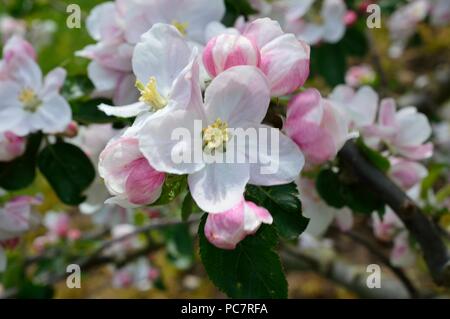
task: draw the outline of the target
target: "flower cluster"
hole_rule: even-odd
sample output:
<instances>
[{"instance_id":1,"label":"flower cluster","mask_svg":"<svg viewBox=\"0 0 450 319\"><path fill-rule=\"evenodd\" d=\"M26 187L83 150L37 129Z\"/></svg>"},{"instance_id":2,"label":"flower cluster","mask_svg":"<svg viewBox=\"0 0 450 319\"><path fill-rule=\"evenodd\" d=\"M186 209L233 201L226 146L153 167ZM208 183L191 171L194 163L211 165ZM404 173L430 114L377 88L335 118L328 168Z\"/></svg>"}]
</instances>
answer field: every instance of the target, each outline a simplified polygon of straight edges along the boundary
<instances>
[{"instance_id":1,"label":"flower cluster","mask_svg":"<svg viewBox=\"0 0 450 319\"><path fill-rule=\"evenodd\" d=\"M272 219L268 211L242 199L247 185L279 185L294 181L301 171L304 161L302 153L292 140L275 128L261 124L269 109L270 98L292 93L304 84L309 72L309 46L291 34L285 34L277 21L266 18L248 23L241 31L228 29L211 38L204 49L191 43L190 33L172 24L157 23L136 42L130 62L136 82L134 90L139 97L131 104L123 106L99 105L100 109L109 115L121 117L136 117L134 124L119 136L108 144L100 156L99 173L104 179L109 190L115 197L107 201L126 207L144 206L153 203L159 198L166 175L187 175L190 192L197 205L203 210L210 213L205 230L208 239L217 246L230 249L247 235L255 232L262 223L271 223ZM239 131L253 130L257 139L242 147L237 147L235 151L233 142L240 141ZM212 79L208 80L203 98L202 90L204 86L201 75L203 66ZM233 154L242 156L244 162L237 162L237 157L228 162L223 159ZM199 29L203 21L191 21L189 25L194 30ZM181 130L190 136L186 139L173 138ZM264 173L264 165L271 165L277 168L272 172ZM268 153L258 145L258 141L269 147ZM271 144L263 138L272 138ZM277 148L269 149L275 143Z\"/></svg>"}]
</instances>

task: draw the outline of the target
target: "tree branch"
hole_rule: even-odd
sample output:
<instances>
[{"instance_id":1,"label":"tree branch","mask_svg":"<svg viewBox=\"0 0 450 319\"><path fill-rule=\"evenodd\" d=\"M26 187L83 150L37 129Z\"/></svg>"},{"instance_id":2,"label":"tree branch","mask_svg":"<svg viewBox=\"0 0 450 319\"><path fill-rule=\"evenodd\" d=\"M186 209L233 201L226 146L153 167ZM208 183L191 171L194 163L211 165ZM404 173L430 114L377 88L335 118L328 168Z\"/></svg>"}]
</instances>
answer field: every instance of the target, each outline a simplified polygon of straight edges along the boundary
<instances>
[{"instance_id":1,"label":"tree branch","mask_svg":"<svg viewBox=\"0 0 450 319\"><path fill-rule=\"evenodd\" d=\"M411 234L418 242L422 250L423 256L433 279L438 285L450 286L450 261L448 251L435 224L429 219L425 215L412 199L407 196L401 189L384 174L363 157L353 141L348 141L341 150L338 156L349 165L360 180L368 184L371 189L378 194L383 201L395 211Z\"/></svg>"}]
</instances>

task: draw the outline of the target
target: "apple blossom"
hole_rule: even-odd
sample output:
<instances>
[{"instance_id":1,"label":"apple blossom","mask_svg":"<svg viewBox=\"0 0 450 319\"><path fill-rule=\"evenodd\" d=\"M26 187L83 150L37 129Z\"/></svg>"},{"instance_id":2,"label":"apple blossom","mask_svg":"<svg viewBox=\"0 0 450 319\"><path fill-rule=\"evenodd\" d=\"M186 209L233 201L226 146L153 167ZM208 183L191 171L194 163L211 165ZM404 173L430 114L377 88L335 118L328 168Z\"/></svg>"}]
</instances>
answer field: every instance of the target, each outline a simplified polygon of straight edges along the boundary
<instances>
[{"instance_id":1,"label":"apple blossom","mask_svg":"<svg viewBox=\"0 0 450 319\"><path fill-rule=\"evenodd\" d=\"M378 106L378 95L370 86L363 86L356 91L351 87L343 85L337 85L329 96L329 100L346 114L350 122L350 127L353 129L359 129L372 124L375 122Z\"/></svg>"},{"instance_id":2,"label":"apple blossom","mask_svg":"<svg viewBox=\"0 0 450 319\"><path fill-rule=\"evenodd\" d=\"M165 178L165 174L157 171L150 165L139 149L139 143L137 138L128 130L120 137L111 141L100 155L99 164L99 174L105 181L106 186L110 193L115 196L109 199L104 203L116 204L125 207L132 207L149 205L157 200L160 196Z\"/></svg>"},{"instance_id":3,"label":"apple blossom","mask_svg":"<svg viewBox=\"0 0 450 319\"><path fill-rule=\"evenodd\" d=\"M291 1L287 0L288 4L286 14L286 26L288 31L296 34L299 39L303 40L312 45L316 44L320 42L336 43L344 36L346 28L347 7L343 0L323 0L320 12L316 12L316 2L311 0L305 1ZM319 16L320 23L314 22Z\"/></svg>"},{"instance_id":4,"label":"apple blossom","mask_svg":"<svg viewBox=\"0 0 450 319\"><path fill-rule=\"evenodd\" d=\"M297 182L298 187L300 191L300 197L302 204L302 212L305 217L309 218L309 222L305 232L310 235L316 237L320 237L327 231L330 226L334 222L341 231L347 231L351 229L353 225L353 213L347 208L337 209L327 205L320 197L316 190L314 180L302 176Z\"/></svg>"},{"instance_id":5,"label":"apple blossom","mask_svg":"<svg viewBox=\"0 0 450 319\"><path fill-rule=\"evenodd\" d=\"M24 153L26 145L26 140L22 137L20 137L11 132L6 132L4 133L0 133L0 162L5 162L10 161L20 156Z\"/></svg>"},{"instance_id":6,"label":"apple blossom","mask_svg":"<svg viewBox=\"0 0 450 319\"><path fill-rule=\"evenodd\" d=\"M390 260L393 265L399 267L410 267L416 260L416 255L412 249L410 241L408 232L404 231L395 237L394 242L394 246L391 252L390 256Z\"/></svg>"},{"instance_id":7,"label":"apple blossom","mask_svg":"<svg viewBox=\"0 0 450 319\"><path fill-rule=\"evenodd\" d=\"M14 198L6 203L3 207L0 207L0 272L4 271L6 264L6 258L4 255L3 248L7 248L12 245L12 242L17 243L17 239L30 228L33 221L32 212L32 206L40 204L41 202L38 198L27 196L20 196Z\"/></svg>"},{"instance_id":8,"label":"apple blossom","mask_svg":"<svg viewBox=\"0 0 450 319\"><path fill-rule=\"evenodd\" d=\"M409 189L421 182L422 179L428 175L428 171L424 166L419 163L412 161L399 158L391 158L391 166L389 170L388 175L398 184L404 189L408 190Z\"/></svg>"},{"instance_id":9,"label":"apple blossom","mask_svg":"<svg viewBox=\"0 0 450 319\"><path fill-rule=\"evenodd\" d=\"M1 39L3 43L5 43L11 38L14 36L24 37L26 33L26 25L25 21L17 19L15 19L9 16L0 16L0 29Z\"/></svg>"},{"instance_id":10,"label":"apple blossom","mask_svg":"<svg viewBox=\"0 0 450 319\"><path fill-rule=\"evenodd\" d=\"M429 0L414 0L396 10L389 19L388 26L391 38L393 42L389 50L390 57L398 58L402 53L410 37L415 33L418 23L425 19L430 8L430 4Z\"/></svg>"},{"instance_id":11,"label":"apple blossom","mask_svg":"<svg viewBox=\"0 0 450 319\"><path fill-rule=\"evenodd\" d=\"M348 124L346 118L339 109L334 106L330 101L323 99L318 91L314 89L309 89L294 97L289 103L287 111L287 116L284 128L286 133L300 148L305 155L306 159L309 164L320 164L333 159L344 144L348 138Z\"/></svg>"},{"instance_id":12,"label":"apple blossom","mask_svg":"<svg viewBox=\"0 0 450 319\"><path fill-rule=\"evenodd\" d=\"M179 31L173 26L158 23L142 36L142 41L137 44L132 58L133 69L137 79L136 87L140 94L139 101L130 105L115 107L102 104L98 107L107 114L122 117L133 117L145 112L156 113L161 110L167 111L177 108L185 108L189 104L193 87L199 85L199 68L196 56L196 50L191 49Z\"/></svg>"},{"instance_id":13,"label":"apple blossom","mask_svg":"<svg viewBox=\"0 0 450 319\"><path fill-rule=\"evenodd\" d=\"M389 207L386 207L386 211L381 218L378 212L372 213L372 225L374 232L377 239L387 242L392 240L399 232L404 230L404 225L402 221L398 217Z\"/></svg>"},{"instance_id":14,"label":"apple blossom","mask_svg":"<svg viewBox=\"0 0 450 319\"><path fill-rule=\"evenodd\" d=\"M122 105L135 102L139 96L134 88L135 80L131 61L135 44L141 40L141 36L157 23L165 23L170 24L177 28L193 45L206 43L207 24L220 21L225 12L223 0L199 0L191 1L169 0L142 1L136 0L117 0L113 2L107 2L99 5L92 10L87 20L87 28L92 38L98 41L96 44L88 46L76 54L92 60L88 68L88 75L93 82L99 95L113 98L114 105ZM145 79L146 84L150 79Z\"/></svg>"},{"instance_id":15,"label":"apple blossom","mask_svg":"<svg viewBox=\"0 0 450 319\"><path fill-rule=\"evenodd\" d=\"M385 143L394 154L397 154L413 160L419 160L427 158L431 156L433 152L433 143L424 143L431 135L432 130L429 122L427 118L424 114L419 113L415 107L407 107L396 111L396 102L392 99L383 99L381 102L378 117L378 122L365 128L363 131L364 136L378 139Z\"/></svg>"},{"instance_id":16,"label":"apple blossom","mask_svg":"<svg viewBox=\"0 0 450 319\"><path fill-rule=\"evenodd\" d=\"M309 74L309 62L310 50L309 46L305 43L296 39L293 34L285 34L282 30L278 22L265 17L264 19L258 19L246 25L241 34L222 34L210 40L206 46L203 55L203 64L210 75L214 77L229 68L239 65L250 65L258 67L262 70L267 77L270 85L272 96L281 96L291 93L304 84Z\"/></svg>"},{"instance_id":17,"label":"apple blossom","mask_svg":"<svg viewBox=\"0 0 450 319\"><path fill-rule=\"evenodd\" d=\"M345 79L347 85L355 88L360 86L373 84L376 79L376 74L372 67L368 65L357 65L350 68L349 69L346 74Z\"/></svg>"},{"instance_id":18,"label":"apple blossom","mask_svg":"<svg viewBox=\"0 0 450 319\"><path fill-rule=\"evenodd\" d=\"M15 53L9 56L9 50L5 50L3 65L8 72L6 80L0 80L0 131L10 131L16 135L23 136L41 130L45 133L54 133L63 132L71 120L71 109L68 103L59 93L66 76L66 71L61 68L57 68L52 71L43 79L41 71L35 60L26 54Z\"/></svg>"},{"instance_id":19,"label":"apple blossom","mask_svg":"<svg viewBox=\"0 0 450 319\"><path fill-rule=\"evenodd\" d=\"M235 249L236 245L247 236L256 233L262 223L268 224L272 224L273 220L269 212L264 208L257 206L252 202L246 201L242 198L241 202L231 209L224 212L208 215L204 230L206 238L215 246L224 249Z\"/></svg>"},{"instance_id":20,"label":"apple blossom","mask_svg":"<svg viewBox=\"0 0 450 319\"><path fill-rule=\"evenodd\" d=\"M195 97L187 110L177 110L156 118L149 118L138 133L141 151L153 167L159 171L175 174L189 174L188 183L193 199L206 212L224 212L234 207L240 202L247 183L258 185L274 185L292 182L301 171L304 161L303 156L297 146L288 138L275 129L260 124L267 112L270 100L269 85L263 73L257 68L250 66L237 66L225 71L212 80L205 93L205 100L203 104L200 90L193 94ZM255 135L248 148L235 150L236 141L242 134L231 135L230 130L252 131ZM236 158L226 159L230 155L243 155L245 161L239 162ZM271 136L272 143L268 143L261 135L261 131ZM263 171L268 163L276 167L274 172ZM261 139L268 152L264 152L264 147L258 147L256 139ZM275 141L279 149L270 149ZM177 138L173 136L182 131L183 135ZM244 136L242 142L247 143Z\"/></svg>"},{"instance_id":21,"label":"apple blossom","mask_svg":"<svg viewBox=\"0 0 450 319\"><path fill-rule=\"evenodd\" d=\"M51 211L46 213L43 223L50 233L54 234L58 237L65 237L68 233L70 229L70 218L68 214L60 212L55 212Z\"/></svg>"},{"instance_id":22,"label":"apple blossom","mask_svg":"<svg viewBox=\"0 0 450 319\"><path fill-rule=\"evenodd\" d=\"M434 0L431 4L431 13L430 11L431 19L431 23L436 26L444 26L449 24L450 22L450 1L446 0Z\"/></svg>"}]
</instances>

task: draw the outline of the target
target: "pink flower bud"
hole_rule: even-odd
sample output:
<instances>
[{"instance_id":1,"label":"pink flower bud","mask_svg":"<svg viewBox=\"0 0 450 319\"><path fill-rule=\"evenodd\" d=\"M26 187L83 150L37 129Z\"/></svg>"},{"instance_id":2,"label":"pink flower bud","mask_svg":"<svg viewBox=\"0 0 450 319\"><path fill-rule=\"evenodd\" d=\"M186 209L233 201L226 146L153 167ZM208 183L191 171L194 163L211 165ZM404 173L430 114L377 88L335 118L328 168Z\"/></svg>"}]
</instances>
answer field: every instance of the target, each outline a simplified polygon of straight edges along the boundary
<instances>
[{"instance_id":1,"label":"pink flower bud","mask_svg":"<svg viewBox=\"0 0 450 319\"><path fill-rule=\"evenodd\" d=\"M348 10L345 15L344 18L344 22L347 27L351 26L356 22L358 17L355 11L349 10Z\"/></svg>"},{"instance_id":2,"label":"pink flower bud","mask_svg":"<svg viewBox=\"0 0 450 319\"><path fill-rule=\"evenodd\" d=\"M318 91L314 89L309 89L294 97L290 102L288 106L287 116L284 128L286 132L300 148L304 154L309 164L320 164L333 159L344 144L348 137L348 124L347 120L336 107L327 100L323 99Z\"/></svg>"},{"instance_id":3,"label":"pink flower bud","mask_svg":"<svg viewBox=\"0 0 450 319\"><path fill-rule=\"evenodd\" d=\"M243 199L237 206L225 212L219 213L211 213L209 214L204 228L205 234L210 243L219 248L232 250L235 249L236 245L247 236L253 234L258 230L262 223L271 224L273 220L269 212L265 209Z\"/></svg>"},{"instance_id":4,"label":"pink flower bud","mask_svg":"<svg viewBox=\"0 0 450 319\"><path fill-rule=\"evenodd\" d=\"M0 135L0 161L10 161L21 156L25 152L26 144L25 138L16 135L11 132L7 132Z\"/></svg>"},{"instance_id":5,"label":"pink flower bud","mask_svg":"<svg viewBox=\"0 0 450 319\"><path fill-rule=\"evenodd\" d=\"M69 123L69 124L66 128L64 132L64 136L69 138L73 138L77 136L78 134L78 124L74 121L73 121Z\"/></svg>"},{"instance_id":6,"label":"pink flower bud","mask_svg":"<svg viewBox=\"0 0 450 319\"><path fill-rule=\"evenodd\" d=\"M76 240L80 239L81 235L81 231L78 229L70 229L67 233L68 240L69 239L73 241L77 241Z\"/></svg>"},{"instance_id":7,"label":"pink flower bud","mask_svg":"<svg viewBox=\"0 0 450 319\"><path fill-rule=\"evenodd\" d=\"M152 167L140 151L138 140L133 137L122 137L117 140L113 141L107 145L105 149L100 155L99 168L99 173L101 177L105 179L106 185L111 194L116 196L106 201L112 203L127 207L143 206L148 205L154 202L159 198L165 178L165 174L157 171Z\"/></svg>"},{"instance_id":8,"label":"pink flower bud","mask_svg":"<svg viewBox=\"0 0 450 319\"><path fill-rule=\"evenodd\" d=\"M217 76L220 73L234 66L243 65L249 65L258 66L260 62L260 55L259 51L251 41L244 36L228 34L222 34L210 40L205 49L203 55L203 59L204 65L209 74L213 77Z\"/></svg>"}]
</instances>

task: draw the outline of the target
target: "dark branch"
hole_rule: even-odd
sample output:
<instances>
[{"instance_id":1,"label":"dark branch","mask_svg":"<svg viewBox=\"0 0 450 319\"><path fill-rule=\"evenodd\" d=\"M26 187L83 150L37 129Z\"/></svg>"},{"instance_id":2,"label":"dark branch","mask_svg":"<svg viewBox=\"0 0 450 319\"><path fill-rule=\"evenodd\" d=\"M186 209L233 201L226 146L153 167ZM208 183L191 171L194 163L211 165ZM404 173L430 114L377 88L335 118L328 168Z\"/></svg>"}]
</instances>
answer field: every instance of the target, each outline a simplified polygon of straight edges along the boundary
<instances>
[{"instance_id":1,"label":"dark branch","mask_svg":"<svg viewBox=\"0 0 450 319\"><path fill-rule=\"evenodd\" d=\"M435 224L429 219L425 215L412 199L407 196L404 192L383 173L375 167L362 156L357 147L353 141L348 141L339 153L339 158L346 162L353 170L360 180L368 184L371 189L379 195L381 199L395 211L411 234L418 242L422 250L423 256L431 274L435 282L440 285L450 286L450 261L448 251Z\"/></svg>"}]
</instances>

